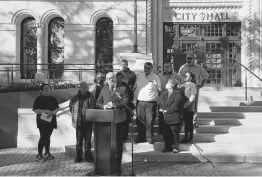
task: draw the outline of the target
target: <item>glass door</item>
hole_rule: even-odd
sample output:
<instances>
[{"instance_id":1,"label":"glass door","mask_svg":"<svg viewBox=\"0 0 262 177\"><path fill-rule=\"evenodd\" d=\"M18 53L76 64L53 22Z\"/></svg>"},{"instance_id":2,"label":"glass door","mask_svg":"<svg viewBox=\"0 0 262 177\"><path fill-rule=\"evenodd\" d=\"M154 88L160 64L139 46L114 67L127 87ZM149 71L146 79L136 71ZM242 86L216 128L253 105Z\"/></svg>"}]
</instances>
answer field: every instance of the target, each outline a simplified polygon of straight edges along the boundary
<instances>
[{"instance_id":1,"label":"glass door","mask_svg":"<svg viewBox=\"0 0 262 177\"><path fill-rule=\"evenodd\" d=\"M226 62L224 50L221 43L218 41L208 41L206 42L205 43L205 58L203 66L205 68L209 75L209 77L206 83L213 86L214 85L226 85Z\"/></svg>"}]
</instances>

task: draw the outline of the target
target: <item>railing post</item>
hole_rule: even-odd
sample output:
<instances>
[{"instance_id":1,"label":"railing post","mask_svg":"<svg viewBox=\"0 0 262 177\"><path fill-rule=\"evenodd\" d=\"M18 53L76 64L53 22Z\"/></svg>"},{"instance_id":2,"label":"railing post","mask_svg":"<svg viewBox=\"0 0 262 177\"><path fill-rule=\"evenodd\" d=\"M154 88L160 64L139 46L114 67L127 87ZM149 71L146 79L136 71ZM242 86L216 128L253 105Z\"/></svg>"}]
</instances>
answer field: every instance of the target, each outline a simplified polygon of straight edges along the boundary
<instances>
[{"instance_id":1,"label":"railing post","mask_svg":"<svg viewBox=\"0 0 262 177\"><path fill-rule=\"evenodd\" d=\"M81 76L80 75L81 69L79 69L79 81L81 81Z\"/></svg>"},{"instance_id":2,"label":"railing post","mask_svg":"<svg viewBox=\"0 0 262 177\"><path fill-rule=\"evenodd\" d=\"M80 68L80 74L81 80L79 81L82 81L82 68Z\"/></svg>"},{"instance_id":3,"label":"railing post","mask_svg":"<svg viewBox=\"0 0 262 177\"><path fill-rule=\"evenodd\" d=\"M247 102L247 76L245 76L245 99Z\"/></svg>"},{"instance_id":4,"label":"railing post","mask_svg":"<svg viewBox=\"0 0 262 177\"><path fill-rule=\"evenodd\" d=\"M12 69L11 78L11 82L13 85L13 66L12 64Z\"/></svg>"},{"instance_id":5,"label":"railing post","mask_svg":"<svg viewBox=\"0 0 262 177\"><path fill-rule=\"evenodd\" d=\"M7 66L7 79L9 85L9 68Z\"/></svg>"}]
</instances>

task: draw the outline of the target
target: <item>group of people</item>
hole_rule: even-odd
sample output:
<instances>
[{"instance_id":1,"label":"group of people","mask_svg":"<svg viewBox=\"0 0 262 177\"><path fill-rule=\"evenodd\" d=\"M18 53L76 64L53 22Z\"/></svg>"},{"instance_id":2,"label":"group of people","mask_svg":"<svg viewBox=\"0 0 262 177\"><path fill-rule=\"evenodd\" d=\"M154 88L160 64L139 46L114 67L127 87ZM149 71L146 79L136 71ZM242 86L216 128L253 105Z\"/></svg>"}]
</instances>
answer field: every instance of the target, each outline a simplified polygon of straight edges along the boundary
<instances>
[{"instance_id":1,"label":"group of people","mask_svg":"<svg viewBox=\"0 0 262 177\"><path fill-rule=\"evenodd\" d=\"M165 146L162 152L171 152L175 153L179 152L179 143L190 143L193 139L193 122L194 116L197 111L197 102L199 90L204 84L209 75L202 66L195 64L191 55L187 55L186 64L180 68L178 73L172 71L172 67L171 63L164 63L164 72L160 77L153 72L153 64L149 62L144 63L144 72L136 74L129 69L127 60L121 60L122 70L116 74L110 72L105 75L102 73L97 73L94 80L94 84L89 87L86 82L81 82L78 93L70 99L69 107L72 117L72 121L76 131L76 157L75 162L81 162L83 158L82 150L83 142L85 147L84 160L90 162L94 160L91 150L91 140L93 129L93 122L87 122L84 117L84 114L87 109L120 109L124 111L126 116L126 121L122 123L118 123L116 127L117 135L117 149L116 158L118 171L121 171L122 151L122 145L128 138L129 125L135 116L136 120L138 135L135 141L137 143L143 142L154 143L154 125L157 116L159 121L159 133L163 135ZM50 137L54 128L56 128L56 114L59 109L56 99L50 95L50 87L46 84L41 85L41 94L36 99L34 103L33 109L37 114L37 123L40 133L40 139L38 145L37 161L43 159L42 151L45 146L45 157L53 158L50 152ZM185 126L185 137L179 142L179 135L183 122ZM41 119L43 112L48 117L52 117L52 121L48 122Z\"/></svg>"}]
</instances>

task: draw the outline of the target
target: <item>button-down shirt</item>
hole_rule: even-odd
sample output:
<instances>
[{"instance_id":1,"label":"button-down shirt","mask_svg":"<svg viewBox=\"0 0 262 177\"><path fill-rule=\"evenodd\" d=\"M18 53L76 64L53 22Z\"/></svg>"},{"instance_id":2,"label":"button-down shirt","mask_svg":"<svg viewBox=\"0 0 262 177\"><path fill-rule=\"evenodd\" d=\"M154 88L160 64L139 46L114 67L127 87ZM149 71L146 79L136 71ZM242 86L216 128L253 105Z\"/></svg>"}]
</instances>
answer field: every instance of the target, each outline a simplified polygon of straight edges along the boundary
<instances>
[{"instance_id":1,"label":"button-down shirt","mask_svg":"<svg viewBox=\"0 0 262 177\"><path fill-rule=\"evenodd\" d=\"M137 78L135 86L136 87L135 94L135 98L140 101L157 101L158 97L158 92L161 91L161 82L159 76L153 73L153 72L146 76L144 72L137 75ZM152 83L149 82L152 81Z\"/></svg>"},{"instance_id":2,"label":"button-down shirt","mask_svg":"<svg viewBox=\"0 0 262 177\"><path fill-rule=\"evenodd\" d=\"M182 79L181 82L182 83L184 83L185 73L188 72L192 72L195 76L196 81L196 85L200 85L202 84L204 80L208 79L209 75L207 72L201 65L195 64L191 65L185 64L181 66L178 73L179 77Z\"/></svg>"}]
</instances>

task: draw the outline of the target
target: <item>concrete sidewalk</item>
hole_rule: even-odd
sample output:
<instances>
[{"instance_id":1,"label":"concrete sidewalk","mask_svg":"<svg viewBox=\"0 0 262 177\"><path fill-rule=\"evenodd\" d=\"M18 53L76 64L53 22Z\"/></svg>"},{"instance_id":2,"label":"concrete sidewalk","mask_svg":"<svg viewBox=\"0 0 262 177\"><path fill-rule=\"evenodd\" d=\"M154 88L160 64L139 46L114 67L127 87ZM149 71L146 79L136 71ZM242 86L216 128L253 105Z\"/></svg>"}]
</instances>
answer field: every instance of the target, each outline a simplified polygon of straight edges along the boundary
<instances>
[{"instance_id":1,"label":"concrete sidewalk","mask_svg":"<svg viewBox=\"0 0 262 177\"><path fill-rule=\"evenodd\" d=\"M84 176L87 172L92 170L93 166L91 163L81 163L75 164L73 157L66 156L63 148L51 148L51 153L55 156L54 160L43 162L36 162L35 157L37 152L37 148L14 148L10 149L6 149L0 150L0 176L55 176ZM262 176L262 164L250 163L211 163L213 162L205 163L178 163L170 162L166 163L160 162L162 163L157 162L153 163L144 162L142 163L135 163L135 174L138 176ZM123 164L123 175L130 175L130 164Z\"/></svg>"}]
</instances>

